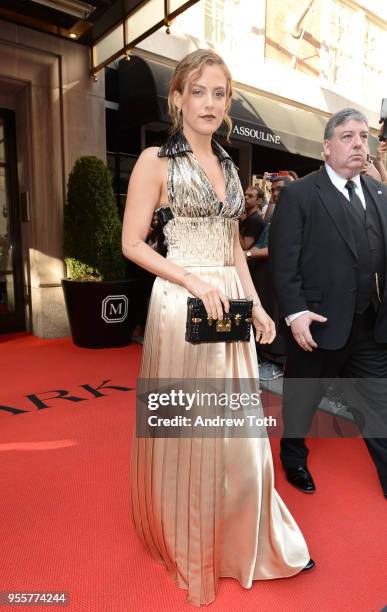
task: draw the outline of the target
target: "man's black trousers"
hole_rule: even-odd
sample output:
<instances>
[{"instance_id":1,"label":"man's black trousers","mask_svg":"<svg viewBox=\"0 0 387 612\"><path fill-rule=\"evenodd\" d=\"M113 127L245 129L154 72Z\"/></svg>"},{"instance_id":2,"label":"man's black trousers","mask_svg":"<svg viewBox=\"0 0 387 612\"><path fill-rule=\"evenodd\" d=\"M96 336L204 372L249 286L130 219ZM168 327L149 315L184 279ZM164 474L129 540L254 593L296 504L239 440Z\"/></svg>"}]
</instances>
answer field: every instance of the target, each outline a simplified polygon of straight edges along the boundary
<instances>
[{"instance_id":1,"label":"man's black trousers","mask_svg":"<svg viewBox=\"0 0 387 612\"><path fill-rule=\"evenodd\" d=\"M387 344L378 344L374 339L374 327L377 313L371 305L363 314L355 314L351 331L347 342L343 348L336 350L315 349L311 353L301 349L293 338L289 327L286 334L287 350L283 397L284 436L281 441L281 459L285 467L306 466L308 451L304 439L310 429L314 414L326 390L327 380L340 376L344 379L351 379L349 395L355 394L354 402L349 402L354 419L363 435L369 452L376 466L383 490L387 495ZM313 334L313 324L310 329Z\"/></svg>"}]
</instances>

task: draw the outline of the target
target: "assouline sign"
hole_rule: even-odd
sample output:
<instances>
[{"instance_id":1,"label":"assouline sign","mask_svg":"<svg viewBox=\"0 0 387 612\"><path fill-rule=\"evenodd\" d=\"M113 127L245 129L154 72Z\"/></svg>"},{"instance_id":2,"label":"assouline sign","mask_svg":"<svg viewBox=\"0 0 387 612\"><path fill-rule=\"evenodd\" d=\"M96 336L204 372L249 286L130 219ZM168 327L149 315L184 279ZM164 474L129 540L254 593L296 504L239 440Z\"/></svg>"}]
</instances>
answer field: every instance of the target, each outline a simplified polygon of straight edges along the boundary
<instances>
[{"instance_id":1,"label":"assouline sign","mask_svg":"<svg viewBox=\"0 0 387 612\"><path fill-rule=\"evenodd\" d=\"M266 129L262 126L257 127L253 127L244 125L239 122L234 121L233 129L232 133L234 137L246 139L254 143L259 143L276 148L281 146L281 137L268 129Z\"/></svg>"}]
</instances>

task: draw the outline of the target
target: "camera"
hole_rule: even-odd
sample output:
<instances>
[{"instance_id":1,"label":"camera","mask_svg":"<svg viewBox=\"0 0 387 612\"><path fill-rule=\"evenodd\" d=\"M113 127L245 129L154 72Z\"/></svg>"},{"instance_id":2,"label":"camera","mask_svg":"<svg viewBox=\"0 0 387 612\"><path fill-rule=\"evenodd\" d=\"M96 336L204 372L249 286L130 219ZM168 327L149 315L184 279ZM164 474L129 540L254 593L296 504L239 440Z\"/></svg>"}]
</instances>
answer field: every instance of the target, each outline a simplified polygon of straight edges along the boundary
<instances>
[{"instance_id":1,"label":"camera","mask_svg":"<svg viewBox=\"0 0 387 612\"><path fill-rule=\"evenodd\" d=\"M379 141L383 141L387 140L387 98L383 98L382 101L379 123L383 123L383 126L381 134L379 136Z\"/></svg>"}]
</instances>

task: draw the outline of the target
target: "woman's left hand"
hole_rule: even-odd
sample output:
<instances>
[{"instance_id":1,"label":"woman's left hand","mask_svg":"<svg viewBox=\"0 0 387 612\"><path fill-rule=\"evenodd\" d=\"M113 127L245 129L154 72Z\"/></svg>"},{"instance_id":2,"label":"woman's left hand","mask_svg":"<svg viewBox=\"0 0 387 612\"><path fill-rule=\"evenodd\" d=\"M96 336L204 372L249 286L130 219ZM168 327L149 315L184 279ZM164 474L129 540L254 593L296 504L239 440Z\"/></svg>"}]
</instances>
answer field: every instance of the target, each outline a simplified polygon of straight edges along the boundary
<instances>
[{"instance_id":1,"label":"woman's left hand","mask_svg":"<svg viewBox=\"0 0 387 612\"><path fill-rule=\"evenodd\" d=\"M252 313L253 320L253 324L256 330L256 341L261 344L268 344L272 343L275 338L276 334L275 324L272 319L268 316L266 312L262 306L254 306Z\"/></svg>"}]
</instances>

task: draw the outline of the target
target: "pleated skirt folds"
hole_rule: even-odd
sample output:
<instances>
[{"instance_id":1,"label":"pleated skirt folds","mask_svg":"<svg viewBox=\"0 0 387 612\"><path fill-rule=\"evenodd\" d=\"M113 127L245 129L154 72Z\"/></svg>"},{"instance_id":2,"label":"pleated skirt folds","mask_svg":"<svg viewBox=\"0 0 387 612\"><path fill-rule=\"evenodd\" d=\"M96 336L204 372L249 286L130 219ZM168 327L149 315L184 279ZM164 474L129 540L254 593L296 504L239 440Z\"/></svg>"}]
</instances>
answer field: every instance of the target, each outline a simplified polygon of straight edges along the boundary
<instances>
[{"instance_id":1,"label":"pleated skirt folds","mask_svg":"<svg viewBox=\"0 0 387 612\"><path fill-rule=\"evenodd\" d=\"M214 602L220 577L234 577L244 588L251 588L253 580L283 578L299 573L309 560L308 548L298 526L274 488L273 466L270 445L266 437L231 438L221 437L138 438L134 435L131 470L131 509L136 532L154 559L164 564L179 586L188 590L188 601L197 606ZM141 379L198 379L213 378L258 380L258 370L254 340L249 343L222 343L193 345L185 341L186 303L188 295L186 289L157 277L154 285L148 315L140 375ZM228 296L234 298L245 297L234 266L203 266L192 270L205 280L219 287Z\"/></svg>"}]
</instances>

